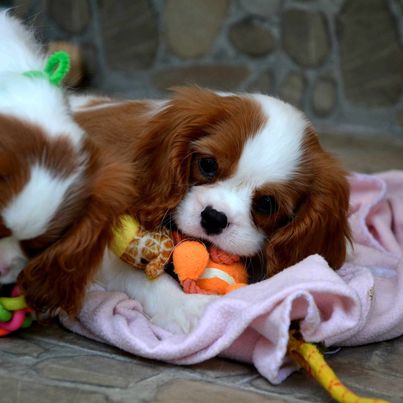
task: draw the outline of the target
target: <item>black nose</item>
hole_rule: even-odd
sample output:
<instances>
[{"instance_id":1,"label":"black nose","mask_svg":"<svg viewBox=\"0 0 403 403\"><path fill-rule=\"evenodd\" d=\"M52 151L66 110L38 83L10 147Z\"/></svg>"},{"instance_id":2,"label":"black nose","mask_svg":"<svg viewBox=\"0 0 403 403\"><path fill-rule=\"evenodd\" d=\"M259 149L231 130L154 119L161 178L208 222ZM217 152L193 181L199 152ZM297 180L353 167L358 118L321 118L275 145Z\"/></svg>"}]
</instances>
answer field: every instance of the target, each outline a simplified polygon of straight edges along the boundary
<instances>
[{"instance_id":1,"label":"black nose","mask_svg":"<svg viewBox=\"0 0 403 403\"><path fill-rule=\"evenodd\" d=\"M228 223L227 216L223 213L216 210L210 206L208 206L201 212L201 224L204 229L208 235L216 235L221 233Z\"/></svg>"}]
</instances>

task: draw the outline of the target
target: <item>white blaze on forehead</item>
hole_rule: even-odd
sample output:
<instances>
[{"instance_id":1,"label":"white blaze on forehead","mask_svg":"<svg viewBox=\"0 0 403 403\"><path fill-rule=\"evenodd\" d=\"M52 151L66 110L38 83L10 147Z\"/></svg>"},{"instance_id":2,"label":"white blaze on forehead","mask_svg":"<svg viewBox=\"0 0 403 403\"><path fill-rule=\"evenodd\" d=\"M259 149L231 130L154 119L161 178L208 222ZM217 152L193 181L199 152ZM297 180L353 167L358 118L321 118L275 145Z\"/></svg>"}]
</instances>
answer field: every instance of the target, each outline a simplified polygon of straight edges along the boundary
<instances>
[{"instance_id":1,"label":"white blaze on forehead","mask_svg":"<svg viewBox=\"0 0 403 403\"><path fill-rule=\"evenodd\" d=\"M304 131L308 123L303 114L292 106L280 100L265 95L253 94L253 99L257 100L267 120L259 132L249 139L244 146L235 175L229 180L252 187L258 187L268 182L276 182L288 180L292 177L298 166L302 152L302 140L304 135Z\"/></svg>"},{"instance_id":2,"label":"white blaze on forehead","mask_svg":"<svg viewBox=\"0 0 403 403\"><path fill-rule=\"evenodd\" d=\"M48 225L63 201L67 190L77 178L80 173L75 173L65 178L57 177L47 169L40 166L36 165L31 168L31 175L30 179L20 193L13 199L3 211L3 219L6 226L12 231L14 236L19 240L30 239L35 237L45 232Z\"/></svg>"}]
</instances>

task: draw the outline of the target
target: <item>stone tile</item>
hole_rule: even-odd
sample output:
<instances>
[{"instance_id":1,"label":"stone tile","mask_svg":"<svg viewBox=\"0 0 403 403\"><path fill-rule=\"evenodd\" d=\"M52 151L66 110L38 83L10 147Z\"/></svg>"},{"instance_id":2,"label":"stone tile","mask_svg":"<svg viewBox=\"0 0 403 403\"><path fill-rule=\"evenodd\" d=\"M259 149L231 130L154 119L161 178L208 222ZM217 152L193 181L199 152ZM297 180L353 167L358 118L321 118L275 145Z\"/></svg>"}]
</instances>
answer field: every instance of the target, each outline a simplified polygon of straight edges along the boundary
<instances>
[{"instance_id":1,"label":"stone tile","mask_svg":"<svg viewBox=\"0 0 403 403\"><path fill-rule=\"evenodd\" d=\"M35 342L19 339L14 336L12 337L4 338L0 339L0 351L10 354L21 356L38 357L42 353L46 351L46 349L34 343Z\"/></svg>"},{"instance_id":2,"label":"stone tile","mask_svg":"<svg viewBox=\"0 0 403 403\"><path fill-rule=\"evenodd\" d=\"M10 378L27 382L33 382L38 380L38 376L33 367L38 360L39 359L25 356L13 356L4 352L0 352L0 380L2 380ZM2 393L1 395L2 389L0 385L0 402Z\"/></svg>"},{"instance_id":3,"label":"stone tile","mask_svg":"<svg viewBox=\"0 0 403 403\"><path fill-rule=\"evenodd\" d=\"M390 341L389 342L379 343L379 347L372 353L371 368L378 370L385 371L385 373L393 375L400 374L401 379L403 376L403 341L401 337L399 342L399 339ZM403 393L402 398L403 400Z\"/></svg>"},{"instance_id":4,"label":"stone tile","mask_svg":"<svg viewBox=\"0 0 403 403\"><path fill-rule=\"evenodd\" d=\"M305 67L310 67L319 66L326 58L330 52L331 47L327 24L324 15L317 12L313 12L297 9L288 9L283 15L283 21L282 25L283 29L282 35L283 39L283 46L290 57L298 64Z\"/></svg>"},{"instance_id":5,"label":"stone tile","mask_svg":"<svg viewBox=\"0 0 403 403\"><path fill-rule=\"evenodd\" d=\"M32 5L32 1L30 0L14 0L13 3L14 10L13 11L16 16L20 18L24 19L30 14Z\"/></svg>"},{"instance_id":6,"label":"stone tile","mask_svg":"<svg viewBox=\"0 0 403 403\"><path fill-rule=\"evenodd\" d=\"M353 391L361 396L387 399L394 402L403 401L403 396L401 387L403 379L403 365L401 360L403 349L403 337L392 341L348 348L344 347L338 353L326 356L327 361L341 381ZM275 387L279 394L288 393L294 397L305 401L320 402L331 401L324 390L303 369L292 375L278 387L272 385L262 378L258 378L252 382L253 387L272 392ZM397 356L397 360L388 367L393 356Z\"/></svg>"},{"instance_id":7,"label":"stone tile","mask_svg":"<svg viewBox=\"0 0 403 403\"><path fill-rule=\"evenodd\" d=\"M155 57L158 45L158 37L157 16L149 1L145 0L120 0L117 8L115 0L98 0L99 7L101 31L106 59L108 66L114 70L130 73L137 69L145 69L151 66Z\"/></svg>"},{"instance_id":8,"label":"stone tile","mask_svg":"<svg viewBox=\"0 0 403 403\"><path fill-rule=\"evenodd\" d=\"M402 384L403 378L403 336L396 339L380 343L376 343L358 347L344 348L338 353L328 358L328 362L346 385L360 394L389 399L394 402L403 402Z\"/></svg>"},{"instance_id":9,"label":"stone tile","mask_svg":"<svg viewBox=\"0 0 403 403\"><path fill-rule=\"evenodd\" d=\"M223 21L228 11L229 0L167 0L165 6L163 17L167 40L170 47L177 55L183 58L196 58L208 52L215 40L222 26Z\"/></svg>"},{"instance_id":10,"label":"stone tile","mask_svg":"<svg viewBox=\"0 0 403 403\"><path fill-rule=\"evenodd\" d=\"M86 29L91 19L91 9L88 0L47 0L47 5L48 13L61 28L67 32L75 34L80 33Z\"/></svg>"},{"instance_id":11,"label":"stone tile","mask_svg":"<svg viewBox=\"0 0 403 403\"><path fill-rule=\"evenodd\" d=\"M263 17L270 17L276 15L279 11L281 6L282 0L241 0L241 4L243 8L251 14Z\"/></svg>"},{"instance_id":12,"label":"stone tile","mask_svg":"<svg viewBox=\"0 0 403 403\"><path fill-rule=\"evenodd\" d=\"M85 350L97 353L116 355L124 357L129 355L113 346L112 346L94 341L66 330L62 326L55 323L45 325L41 325L35 322L21 337L29 341L40 342L46 345L67 346L76 350Z\"/></svg>"},{"instance_id":13,"label":"stone tile","mask_svg":"<svg viewBox=\"0 0 403 403\"><path fill-rule=\"evenodd\" d=\"M114 359L100 356L86 355L67 358L50 358L41 362L35 366L39 375L52 379L74 382L83 384L100 385L110 387L127 388L132 385L147 378L154 376L158 373L158 369L139 365L133 365L133 363L121 361Z\"/></svg>"},{"instance_id":14,"label":"stone tile","mask_svg":"<svg viewBox=\"0 0 403 403\"><path fill-rule=\"evenodd\" d=\"M321 117L329 115L333 111L336 104L336 96L337 98L336 89L336 84L334 80L329 78L324 78L322 77L317 80L314 85L313 91L312 102L312 107L314 111L317 115Z\"/></svg>"},{"instance_id":15,"label":"stone tile","mask_svg":"<svg viewBox=\"0 0 403 403\"><path fill-rule=\"evenodd\" d=\"M155 403L165 403L167 402L186 403L190 402L195 403L203 403L208 402L221 403L244 402L248 402L261 403L265 402L270 403L277 403L284 402L284 400L273 398L256 393L242 390L234 387L230 388L225 386L200 381L182 380L174 380L158 388L157 393L153 401Z\"/></svg>"},{"instance_id":16,"label":"stone tile","mask_svg":"<svg viewBox=\"0 0 403 403\"><path fill-rule=\"evenodd\" d=\"M250 92L259 92L263 94L269 94L271 90L272 92L273 79L272 75L270 71L263 71L252 81L250 83L246 89Z\"/></svg>"},{"instance_id":17,"label":"stone tile","mask_svg":"<svg viewBox=\"0 0 403 403\"><path fill-rule=\"evenodd\" d=\"M295 106L300 107L302 102L303 97L306 86L306 81L303 75L296 72L292 72L286 77L280 85L279 91L279 95L281 99L286 101L290 103Z\"/></svg>"},{"instance_id":18,"label":"stone tile","mask_svg":"<svg viewBox=\"0 0 403 403\"><path fill-rule=\"evenodd\" d=\"M155 361L140 357L134 355L112 346L89 339L71 332L54 323L49 325L41 326L36 323L25 332L23 336L25 340L32 341L42 347L50 350L50 354L46 353L46 357L60 357L83 355L83 350L86 355L106 357L119 362L125 362L129 365L133 366L138 365L147 367L151 366L159 371L164 371L169 365L162 362Z\"/></svg>"},{"instance_id":19,"label":"stone tile","mask_svg":"<svg viewBox=\"0 0 403 403\"><path fill-rule=\"evenodd\" d=\"M355 0L346 2L337 20L341 66L345 94L348 100L356 104L368 106L383 106L394 105L400 97L403 83L403 49L398 37L398 33L395 21L388 8L387 2L380 0Z\"/></svg>"},{"instance_id":20,"label":"stone tile","mask_svg":"<svg viewBox=\"0 0 403 403\"><path fill-rule=\"evenodd\" d=\"M235 48L248 55L255 57L267 55L275 48L275 39L271 31L261 24L256 20L249 18L237 22L230 27L229 34L229 39Z\"/></svg>"},{"instance_id":21,"label":"stone tile","mask_svg":"<svg viewBox=\"0 0 403 403\"><path fill-rule=\"evenodd\" d=\"M52 403L75 403L79 402L94 403L101 403L108 402L106 396L101 393L95 392L90 392L77 389L76 387L70 388L60 386L43 384L36 382L30 382L20 379L16 379L5 377L0 377L1 402L4 403L29 402Z\"/></svg>"},{"instance_id":22,"label":"stone tile","mask_svg":"<svg viewBox=\"0 0 403 403\"><path fill-rule=\"evenodd\" d=\"M173 86L180 85L197 84L204 87L215 89L231 91L235 91L248 76L250 72L246 66L238 65L194 65L189 67L173 67L158 71L153 77L153 83L159 90L164 91Z\"/></svg>"},{"instance_id":23,"label":"stone tile","mask_svg":"<svg viewBox=\"0 0 403 403\"><path fill-rule=\"evenodd\" d=\"M195 372L202 374L205 378L218 378L238 376L248 376L253 375L255 371L252 365L248 365L237 363L237 362L220 358L215 358L186 368L188 371Z\"/></svg>"},{"instance_id":24,"label":"stone tile","mask_svg":"<svg viewBox=\"0 0 403 403\"><path fill-rule=\"evenodd\" d=\"M403 140L399 140L390 138L386 139L381 136L377 138L372 138L344 135L338 133L334 134L326 133L322 133L320 136L321 141L326 148L336 154L345 164L348 169L361 172L372 173L392 169L403 169Z\"/></svg>"},{"instance_id":25,"label":"stone tile","mask_svg":"<svg viewBox=\"0 0 403 403\"><path fill-rule=\"evenodd\" d=\"M399 125L403 127L403 108L399 110L398 109L397 116L397 120L399 124Z\"/></svg>"},{"instance_id":26,"label":"stone tile","mask_svg":"<svg viewBox=\"0 0 403 403\"><path fill-rule=\"evenodd\" d=\"M250 383L255 388L263 392L275 393L280 399L282 398L288 401L289 397L305 402L320 403L330 402L332 401L325 390L304 371L294 373L282 383L279 385L273 385L265 379L261 377L257 378Z\"/></svg>"},{"instance_id":27,"label":"stone tile","mask_svg":"<svg viewBox=\"0 0 403 403\"><path fill-rule=\"evenodd\" d=\"M388 399L394 402L403 401L402 396L402 376L396 376L386 375L376 370L371 370L365 367L362 359L354 362L345 360L337 363L329 362L335 372L344 384L356 393L362 396L368 397Z\"/></svg>"}]
</instances>

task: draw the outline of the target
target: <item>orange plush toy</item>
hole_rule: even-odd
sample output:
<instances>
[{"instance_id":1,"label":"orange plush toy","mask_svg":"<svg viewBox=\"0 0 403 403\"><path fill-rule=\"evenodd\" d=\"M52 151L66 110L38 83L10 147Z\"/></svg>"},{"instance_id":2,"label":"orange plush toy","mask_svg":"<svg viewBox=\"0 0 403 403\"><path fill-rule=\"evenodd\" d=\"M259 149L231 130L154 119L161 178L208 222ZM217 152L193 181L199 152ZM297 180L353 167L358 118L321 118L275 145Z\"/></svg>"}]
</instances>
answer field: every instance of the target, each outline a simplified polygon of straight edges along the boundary
<instances>
[{"instance_id":1,"label":"orange plush toy","mask_svg":"<svg viewBox=\"0 0 403 403\"><path fill-rule=\"evenodd\" d=\"M190 241L186 240L179 243L175 248L173 252L173 260L174 270L178 277L183 289L187 293L220 294L222 295L246 285L248 277L246 268L240 261L239 256L230 255L212 246L208 251L205 245L197 241Z\"/></svg>"}]
</instances>

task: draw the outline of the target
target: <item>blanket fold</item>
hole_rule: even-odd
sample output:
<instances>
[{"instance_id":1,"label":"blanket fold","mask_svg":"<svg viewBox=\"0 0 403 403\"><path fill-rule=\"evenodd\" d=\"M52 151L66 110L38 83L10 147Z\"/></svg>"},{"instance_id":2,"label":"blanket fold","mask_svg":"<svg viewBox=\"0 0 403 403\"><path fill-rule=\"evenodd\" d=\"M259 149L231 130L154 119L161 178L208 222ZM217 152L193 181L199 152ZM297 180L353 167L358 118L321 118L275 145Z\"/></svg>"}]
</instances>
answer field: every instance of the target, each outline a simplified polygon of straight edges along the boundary
<instances>
[{"instance_id":1,"label":"blanket fold","mask_svg":"<svg viewBox=\"0 0 403 403\"><path fill-rule=\"evenodd\" d=\"M313 255L269 279L240 289L218 299L208 307L197 328L188 335L174 335L150 323L143 314L141 305L122 293L106 291L94 283L88 290L83 308L78 318L74 321L62 315L61 321L68 329L96 340L114 345L133 354L178 364L194 364L218 355L254 364L260 373L272 383L281 383L296 367L286 356L289 326L292 320L300 320L302 333L305 340L313 342L323 342L327 345L356 345L390 339L403 334L403 172L392 171L376 175L355 174L350 177L351 191L351 209L350 222L353 234L353 250L349 259L336 274L321 256Z\"/></svg>"}]
</instances>

